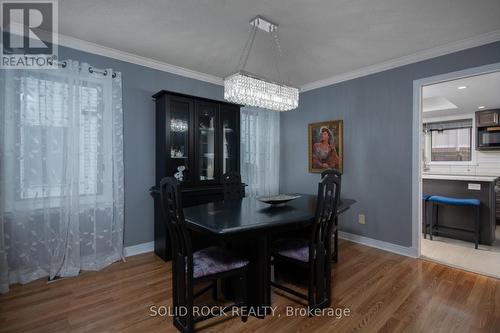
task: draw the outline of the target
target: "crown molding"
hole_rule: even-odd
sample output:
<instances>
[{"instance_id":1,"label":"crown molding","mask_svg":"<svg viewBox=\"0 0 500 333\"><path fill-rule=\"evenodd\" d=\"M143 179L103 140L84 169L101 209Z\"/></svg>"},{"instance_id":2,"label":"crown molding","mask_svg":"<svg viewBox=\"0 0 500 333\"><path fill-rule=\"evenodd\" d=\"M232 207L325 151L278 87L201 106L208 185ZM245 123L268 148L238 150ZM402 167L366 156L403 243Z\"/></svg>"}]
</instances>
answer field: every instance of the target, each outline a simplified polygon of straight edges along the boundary
<instances>
[{"instance_id":1,"label":"crown molding","mask_svg":"<svg viewBox=\"0 0 500 333\"><path fill-rule=\"evenodd\" d=\"M223 79L219 77L212 75L169 64L165 62L160 61L119 50L97 44L65 35L59 34L59 45L78 50L131 63L181 76L206 82L218 85L223 85Z\"/></svg>"},{"instance_id":2,"label":"crown molding","mask_svg":"<svg viewBox=\"0 0 500 333\"><path fill-rule=\"evenodd\" d=\"M376 73L452 53L500 41L500 30L496 30L491 32L433 48L412 54L348 72L325 79L312 82L300 86L300 92L312 90ZM223 85L223 78L177 66L160 61L115 49L65 35L59 34L59 45L131 63L169 73L218 85Z\"/></svg>"},{"instance_id":3,"label":"crown molding","mask_svg":"<svg viewBox=\"0 0 500 333\"><path fill-rule=\"evenodd\" d=\"M456 52L480 46L499 41L500 39L500 30L496 30L491 32L483 34L455 42L446 44L406 56L405 56L362 68L325 79L316 81L302 85L300 88L300 92L308 91L361 77L395 68L429 59Z\"/></svg>"}]
</instances>

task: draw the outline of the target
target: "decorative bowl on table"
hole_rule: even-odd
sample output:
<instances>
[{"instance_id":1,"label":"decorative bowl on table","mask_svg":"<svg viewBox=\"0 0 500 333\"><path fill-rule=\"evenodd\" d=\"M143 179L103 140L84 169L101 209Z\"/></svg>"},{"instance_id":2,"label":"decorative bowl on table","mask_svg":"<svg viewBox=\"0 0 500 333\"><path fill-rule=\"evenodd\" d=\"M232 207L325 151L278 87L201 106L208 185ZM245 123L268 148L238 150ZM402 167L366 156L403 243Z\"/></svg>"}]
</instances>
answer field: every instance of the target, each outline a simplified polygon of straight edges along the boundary
<instances>
[{"instance_id":1,"label":"decorative bowl on table","mask_svg":"<svg viewBox=\"0 0 500 333\"><path fill-rule=\"evenodd\" d=\"M291 201L300 197L300 195L294 195L280 194L278 195L262 197L257 197L257 200L261 202L266 203L271 205L271 207L280 207L285 206L287 202Z\"/></svg>"}]
</instances>

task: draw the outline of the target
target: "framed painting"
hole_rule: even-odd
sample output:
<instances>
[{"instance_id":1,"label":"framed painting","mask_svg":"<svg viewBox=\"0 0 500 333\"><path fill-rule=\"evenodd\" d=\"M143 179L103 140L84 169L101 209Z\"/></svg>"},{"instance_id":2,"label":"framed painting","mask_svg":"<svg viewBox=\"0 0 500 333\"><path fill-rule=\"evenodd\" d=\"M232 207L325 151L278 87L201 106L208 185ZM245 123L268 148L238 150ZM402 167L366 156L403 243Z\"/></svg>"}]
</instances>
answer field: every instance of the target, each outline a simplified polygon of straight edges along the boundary
<instances>
[{"instance_id":1,"label":"framed painting","mask_svg":"<svg viewBox=\"0 0 500 333\"><path fill-rule=\"evenodd\" d=\"M327 169L336 169L341 172L343 172L343 120L334 120L317 123L308 124L308 146L309 172L314 173L319 173Z\"/></svg>"}]
</instances>

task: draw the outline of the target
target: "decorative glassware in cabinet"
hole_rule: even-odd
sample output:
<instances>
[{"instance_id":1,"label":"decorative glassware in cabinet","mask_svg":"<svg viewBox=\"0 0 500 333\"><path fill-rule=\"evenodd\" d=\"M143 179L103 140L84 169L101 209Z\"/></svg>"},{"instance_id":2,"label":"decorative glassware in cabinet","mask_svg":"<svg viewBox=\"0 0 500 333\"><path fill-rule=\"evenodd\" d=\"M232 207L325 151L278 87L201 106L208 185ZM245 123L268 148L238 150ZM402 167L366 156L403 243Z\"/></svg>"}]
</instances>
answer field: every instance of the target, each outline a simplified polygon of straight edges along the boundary
<instances>
[{"instance_id":1,"label":"decorative glassware in cabinet","mask_svg":"<svg viewBox=\"0 0 500 333\"><path fill-rule=\"evenodd\" d=\"M171 176L175 177L181 182L186 180L186 170L188 166L189 146L189 113L179 109L177 110L173 110L170 121L170 157L171 161L169 167Z\"/></svg>"},{"instance_id":2,"label":"decorative glassware in cabinet","mask_svg":"<svg viewBox=\"0 0 500 333\"><path fill-rule=\"evenodd\" d=\"M209 181L215 179L215 151L216 115L215 108L209 107L201 109L198 116L199 132L199 171L199 177L201 181Z\"/></svg>"}]
</instances>

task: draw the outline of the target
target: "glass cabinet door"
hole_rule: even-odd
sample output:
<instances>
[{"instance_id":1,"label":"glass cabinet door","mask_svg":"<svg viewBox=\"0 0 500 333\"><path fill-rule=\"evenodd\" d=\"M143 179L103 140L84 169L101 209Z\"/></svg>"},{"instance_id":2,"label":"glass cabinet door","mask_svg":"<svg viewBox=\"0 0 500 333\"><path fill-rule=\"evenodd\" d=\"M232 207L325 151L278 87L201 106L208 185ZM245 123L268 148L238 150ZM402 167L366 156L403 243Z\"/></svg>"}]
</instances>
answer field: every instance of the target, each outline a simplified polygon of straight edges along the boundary
<instances>
[{"instance_id":1,"label":"glass cabinet door","mask_svg":"<svg viewBox=\"0 0 500 333\"><path fill-rule=\"evenodd\" d=\"M232 109L225 107L221 107L222 141L222 173L233 171L237 171L238 169L237 165L239 157L239 140L238 136L239 130L239 121L238 112L236 112Z\"/></svg>"},{"instance_id":2,"label":"glass cabinet door","mask_svg":"<svg viewBox=\"0 0 500 333\"><path fill-rule=\"evenodd\" d=\"M180 99L171 101L171 107L170 120L167 126L169 126L170 152L166 151L170 156L170 162L168 165L168 175L173 176L181 182L189 182L190 178L189 161L189 157L191 153L189 150L189 140L190 110L193 105L189 102Z\"/></svg>"},{"instance_id":3,"label":"glass cabinet door","mask_svg":"<svg viewBox=\"0 0 500 333\"><path fill-rule=\"evenodd\" d=\"M198 137L197 141L198 149L198 162L197 164L199 181L204 182L214 181L217 177L217 158L216 153L217 113L217 105L210 103L199 103L197 106L197 112L196 112L198 119L197 123L198 127Z\"/></svg>"}]
</instances>

